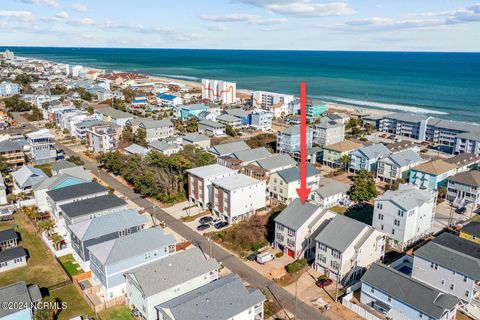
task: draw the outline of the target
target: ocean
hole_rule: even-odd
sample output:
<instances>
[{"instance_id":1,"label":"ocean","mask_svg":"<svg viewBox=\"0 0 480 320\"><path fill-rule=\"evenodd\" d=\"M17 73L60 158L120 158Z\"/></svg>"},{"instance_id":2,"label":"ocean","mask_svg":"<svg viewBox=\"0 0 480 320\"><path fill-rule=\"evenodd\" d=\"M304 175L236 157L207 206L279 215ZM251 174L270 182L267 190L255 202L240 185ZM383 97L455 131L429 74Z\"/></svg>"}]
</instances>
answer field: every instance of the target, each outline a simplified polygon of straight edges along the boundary
<instances>
[{"instance_id":1,"label":"ocean","mask_svg":"<svg viewBox=\"0 0 480 320\"><path fill-rule=\"evenodd\" d=\"M480 122L480 53L431 53L409 52L358 52L336 51L275 51L253 50L153 49L88 48L22 47L7 47L18 55L112 70L122 70L195 81L199 81L203 78L221 79L236 82L237 88L299 94L299 81L306 81L308 96L342 104L386 110L420 113L442 118L476 122ZM0 52L8 48L0 46Z\"/></svg>"}]
</instances>

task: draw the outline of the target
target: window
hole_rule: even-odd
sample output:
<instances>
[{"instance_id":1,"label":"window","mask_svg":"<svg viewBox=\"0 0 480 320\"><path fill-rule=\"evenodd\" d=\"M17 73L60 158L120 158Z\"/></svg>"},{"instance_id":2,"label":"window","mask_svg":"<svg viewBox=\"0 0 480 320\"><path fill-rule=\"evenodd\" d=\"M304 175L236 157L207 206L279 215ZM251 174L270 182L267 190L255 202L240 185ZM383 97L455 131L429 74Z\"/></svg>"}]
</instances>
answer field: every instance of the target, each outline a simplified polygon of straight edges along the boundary
<instances>
[{"instance_id":1,"label":"window","mask_svg":"<svg viewBox=\"0 0 480 320\"><path fill-rule=\"evenodd\" d=\"M388 301L391 302L391 297L390 294L387 298Z\"/></svg>"},{"instance_id":2,"label":"window","mask_svg":"<svg viewBox=\"0 0 480 320\"><path fill-rule=\"evenodd\" d=\"M400 221L396 219L394 221L394 225L399 226L400 226Z\"/></svg>"},{"instance_id":3,"label":"window","mask_svg":"<svg viewBox=\"0 0 480 320\"><path fill-rule=\"evenodd\" d=\"M284 238L283 234L279 233L277 233L277 237L276 235L277 240L283 242L284 240Z\"/></svg>"},{"instance_id":4,"label":"window","mask_svg":"<svg viewBox=\"0 0 480 320\"><path fill-rule=\"evenodd\" d=\"M442 286L443 285L445 284L445 280L443 278L441 281Z\"/></svg>"},{"instance_id":5,"label":"window","mask_svg":"<svg viewBox=\"0 0 480 320\"><path fill-rule=\"evenodd\" d=\"M395 233L395 229L393 227L392 229L392 235L396 234Z\"/></svg>"},{"instance_id":6,"label":"window","mask_svg":"<svg viewBox=\"0 0 480 320\"><path fill-rule=\"evenodd\" d=\"M326 261L326 257L324 255L320 254L318 256L318 260L323 263L327 262Z\"/></svg>"},{"instance_id":7,"label":"window","mask_svg":"<svg viewBox=\"0 0 480 320\"><path fill-rule=\"evenodd\" d=\"M374 293L374 288L371 287L370 290L371 293Z\"/></svg>"},{"instance_id":8,"label":"window","mask_svg":"<svg viewBox=\"0 0 480 320\"><path fill-rule=\"evenodd\" d=\"M383 214L378 214L378 218L379 220L383 220L384 217Z\"/></svg>"},{"instance_id":9,"label":"window","mask_svg":"<svg viewBox=\"0 0 480 320\"><path fill-rule=\"evenodd\" d=\"M277 229L281 231L283 231L284 230L284 226L280 224L277 224Z\"/></svg>"},{"instance_id":10,"label":"window","mask_svg":"<svg viewBox=\"0 0 480 320\"><path fill-rule=\"evenodd\" d=\"M404 213L404 211L400 210L398 210L398 216L403 217Z\"/></svg>"},{"instance_id":11,"label":"window","mask_svg":"<svg viewBox=\"0 0 480 320\"><path fill-rule=\"evenodd\" d=\"M294 247L295 245L295 241L291 239L287 239L287 245L290 247Z\"/></svg>"},{"instance_id":12,"label":"window","mask_svg":"<svg viewBox=\"0 0 480 320\"><path fill-rule=\"evenodd\" d=\"M465 297L467 297L468 299L469 295L469 290L466 290L465 293Z\"/></svg>"},{"instance_id":13,"label":"window","mask_svg":"<svg viewBox=\"0 0 480 320\"><path fill-rule=\"evenodd\" d=\"M340 258L341 254L340 252L334 249L332 249L331 252L332 256L336 258Z\"/></svg>"},{"instance_id":14,"label":"window","mask_svg":"<svg viewBox=\"0 0 480 320\"><path fill-rule=\"evenodd\" d=\"M381 230L384 230L384 225L381 225Z\"/></svg>"},{"instance_id":15,"label":"window","mask_svg":"<svg viewBox=\"0 0 480 320\"><path fill-rule=\"evenodd\" d=\"M463 281L466 282L467 282L467 276L464 276L464 277Z\"/></svg>"},{"instance_id":16,"label":"window","mask_svg":"<svg viewBox=\"0 0 480 320\"><path fill-rule=\"evenodd\" d=\"M295 236L295 231L291 229L288 229L288 233L287 231L288 236Z\"/></svg>"},{"instance_id":17,"label":"window","mask_svg":"<svg viewBox=\"0 0 480 320\"><path fill-rule=\"evenodd\" d=\"M377 206L378 209L383 209L383 205L380 203L378 203Z\"/></svg>"},{"instance_id":18,"label":"window","mask_svg":"<svg viewBox=\"0 0 480 320\"><path fill-rule=\"evenodd\" d=\"M454 285L453 282L450 286L450 290L454 290Z\"/></svg>"},{"instance_id":19,"label":"window","mask_svg":"<svg viewBox=\"0 0 480 320\"><path fill-rule=\"evenodd\" d=\"M327 246L325 245L320 243L319 245L319 249L325 252L327 251Z\"/></svg>"},{"instance_id":20,"label":"window","mask_svg":"<svg viewBox=\"0 0 480 320\"><path fill-rule=\"evenodd\" d=\"M338 270L338 266L339 266L337 262L335 261L331 261L331 267L334 269Z\"/></svg>"}]
</instances>

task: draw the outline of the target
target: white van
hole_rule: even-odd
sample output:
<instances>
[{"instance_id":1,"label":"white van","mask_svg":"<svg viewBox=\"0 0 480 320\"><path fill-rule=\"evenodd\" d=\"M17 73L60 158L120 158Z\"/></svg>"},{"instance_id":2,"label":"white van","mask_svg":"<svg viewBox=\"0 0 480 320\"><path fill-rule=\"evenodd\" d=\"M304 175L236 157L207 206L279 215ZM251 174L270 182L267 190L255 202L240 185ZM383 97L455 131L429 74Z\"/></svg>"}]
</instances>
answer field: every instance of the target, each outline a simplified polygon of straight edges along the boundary
<instances>
[{"instance_id":1,"label":"white van","mask_svg":"<svg viewBox=\"0 0 480 320\"><path fill-rule=\"evenodd\" d=\"M256 258L256 261L261 264L265 264L270 261L276 258L275 257L275 256L269 252L264 252L259 254L258 254Z\"/></svg>"}]
</instances>

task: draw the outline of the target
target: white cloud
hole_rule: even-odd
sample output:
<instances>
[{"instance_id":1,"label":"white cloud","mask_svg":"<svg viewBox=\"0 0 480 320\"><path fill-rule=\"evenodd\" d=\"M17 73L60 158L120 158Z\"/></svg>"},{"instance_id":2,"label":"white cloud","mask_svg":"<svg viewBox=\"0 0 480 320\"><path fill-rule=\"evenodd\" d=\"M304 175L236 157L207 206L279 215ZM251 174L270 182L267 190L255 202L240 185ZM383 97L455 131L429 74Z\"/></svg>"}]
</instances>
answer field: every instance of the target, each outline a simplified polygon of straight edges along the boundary
<instances>
[{"instance_id":1,"label":"white cloud","mask_svg":"<svg viewBox=\"0 0 480 320\"><path fill-rule=\"evenodd\" d=\"M211 25L207 26L207 29L211 31L224 31L228 29L223 25L219 24L214 24L216 25Z\"/></svg>"},{"instance_id":2,"label":"white cloud","mask_svg":"<svg viewBox=\"0 0 480 320\"><path fill-rule=\"evenodd\" d=\"M84 12L88 11L88 7L87 6L80 3L75 3L71 5L72 9L73 10L79 12Z\"/></svg>"},{"instance_id":3,"label":"white cloud","mask_svg":"<svg viewBox=\"0 0 480 320\"><path fill-rule=\"evenodd\" d=\"M343 25L338 25L334 27L334 29L356 31L387 31L395 29L421 29L448 26L448 25L459 24L474 22L480 22L480 2L471 6L457 10L440 12L436 13L432 12L411 14L403 15L397 18L388 18L376 17L354 20L348 22Z\"/></svg>"},{"instance_id":4,"label":"white cloud","mask_svg":"<svg viewBox=\"0 0 480 320\"><path fill-rule=\"evenodd\" d=\"M20 20L25 21L30 21L34 19L34 18L33 14L29 11L16 11L0 10L0 17L11 18Z\"/></svg>"},{"instance_id":5,"label":"white cloud","mask_svg":"<svg viewBox=\"0 0 480 320\"><path fill-rule=\"evenodd\" d=\"M315 17L338 16L351 15L356 13L354 9L346 2L338 2L320 3L313 0L238 0L241 2L259 7L265 8L277 14L307 17Z\"/></svg>"},{"instance_id":6,"label":"white cloud","mask_svg":"<svg viewBox=\"0 0 480 320\"><path fill-rule=\"evenodd\" d=\"M63 11L58 13L54 16L61 19L67 19L69 18L69 14L67 12Z\"/></svg>"},{"instance_id":7,"label":"white cloud","mask_svg":"<svg viewBox=\"0 0 480 320\"><path fill-rule=\"evenodd\" d=\"M17 2L22 2L28 4L40 5L44 5L52 7L57 7L59 4L57 0L17 0Z\"/></svg>"},{"instance_id":8,"label":"white cloud","mask_svg":"<svg viewBox=\"0 0 480 320\"><path fill-rule=\"evenodd\" d=\"M95 24L95 21L93 19L89 18L84 18L74 23L77 23L81 25L87 26L91 26Z\"/></svg>"},{"instance_id":9,"label":"white cloud","mask_svg":"<svg viewBox=\"0 0 480 320\"><path fill-rule=\"evenodd\" d=\"M208 21L221 22L244 22L249 24L258 25L271 25L285 23L289 20L285 18L264 18L260 16L256 15L237 13L233 14L228 14L220 16L214 16L204 15L200 16L200 19Z\"/></svg>"}]
</instances>

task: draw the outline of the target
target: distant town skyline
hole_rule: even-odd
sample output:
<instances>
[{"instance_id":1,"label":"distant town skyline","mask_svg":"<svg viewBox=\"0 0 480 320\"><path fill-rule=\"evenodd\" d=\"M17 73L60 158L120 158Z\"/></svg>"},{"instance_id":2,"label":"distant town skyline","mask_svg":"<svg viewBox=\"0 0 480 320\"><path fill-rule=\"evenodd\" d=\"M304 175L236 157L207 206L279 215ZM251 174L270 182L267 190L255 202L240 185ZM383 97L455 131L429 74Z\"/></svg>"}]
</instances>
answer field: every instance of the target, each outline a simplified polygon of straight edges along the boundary
<instances>
[{"instance_id":1,"label":"distant town skyline","mask_svg":"<svg viewBox=\"0 0 480 320\"><path fill-rule=\"evenodd\" d=\"M318 50L434 51L480 51L480 42L475 40L480 38L480 2L460 0L456 1L414 0L395 1L365 0L219 0L205 1L185 0L180 2L150 1L104 1L82 0L77 1L57 0L1 0L0 17L0 46L41 46L96 47L175 48Z\"/></svg>"}]
</instances>

